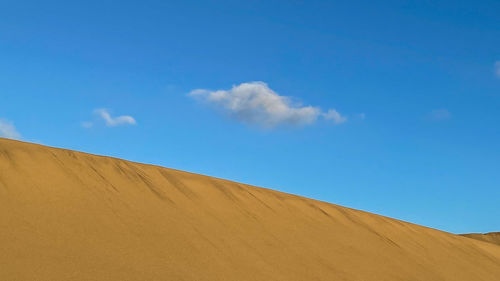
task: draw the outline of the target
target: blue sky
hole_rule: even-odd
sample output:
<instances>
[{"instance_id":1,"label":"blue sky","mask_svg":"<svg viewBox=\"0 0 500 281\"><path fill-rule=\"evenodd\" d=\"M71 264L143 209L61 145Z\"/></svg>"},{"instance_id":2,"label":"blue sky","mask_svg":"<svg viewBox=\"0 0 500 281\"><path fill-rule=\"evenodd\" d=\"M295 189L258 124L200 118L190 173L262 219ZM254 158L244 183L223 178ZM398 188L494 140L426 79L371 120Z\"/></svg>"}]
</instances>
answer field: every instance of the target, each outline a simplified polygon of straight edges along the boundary
<instances>
[{"instance_id":1,"label":"blue sky","mask_svg":"<svg viewBox=\"0 0 500 281\"><path fill-rule=\"evenodd\" d=\"M477 232L500 231L500 16L500 3L495 1L241 1L16 1L0 1L0 135L28 141L155 164L262 186L368 211L452 232Z\"/></svg>"}]
</instances>

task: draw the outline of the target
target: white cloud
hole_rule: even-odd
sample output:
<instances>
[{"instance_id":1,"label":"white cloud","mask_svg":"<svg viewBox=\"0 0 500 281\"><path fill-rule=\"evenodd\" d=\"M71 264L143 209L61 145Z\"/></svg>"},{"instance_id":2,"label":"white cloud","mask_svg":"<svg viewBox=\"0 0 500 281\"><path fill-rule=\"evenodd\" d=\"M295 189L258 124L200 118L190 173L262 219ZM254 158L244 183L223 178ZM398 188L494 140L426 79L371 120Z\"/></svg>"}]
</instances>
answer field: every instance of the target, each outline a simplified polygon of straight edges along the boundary
<instances>
[{"instance_id":1,"label":"white cloud","mask_svg":"<svg viewBox=\"0 0 500 281\"><path fill-rule=\"evenodd\" d=\"M116 117L112 117L109 112L105 109L96 109L94 112L105 121L106 126L110 127L122 125L136 125L136 120L131 116L125 115ZM83 122L82 125L83 126L87 128L91 127L93 123L87 122Z\"/></svg>"},{"instance_id":2,"label":"white cloud","mask_svg":"<svg viewBox=\"0 0 500 281\"><path fill-rule=\"evenodd\" d=\"M495 64L495 71L496 77L497 75L500 79L500 61L497 61Z\"/></svg>"},{"instance_id":3,"label":"white cloud","mask_svg":"<svg viewBox=\"0 0 500 281\"><path fill-rule=\"evenodd\" d=\"M3 137L13 139L20 139L21 137L21 135L16 129L12 122L9 121L5 119L0 119L0 137Z\"/></svg>"},{"instance_id":4,"label":"white cloud","mask_svg":"<svg viewBox=\"0 0 500 281\"><path fill-rule=\"evenodd\" d=\"M331 109L324 113L323 112L323 117L327 120L331 120L336 124L341 124L346 122L347 121L347 117L343 116L337 111L335 109Z\"/></svg>"},{"instance_id":5,"label":"white cloud","mask_svg":"<svg viewBox=\"0 0 500 281\"><path fill-rule=\"evenodd\" d=\"M429 118L434 121L443 121L451 119L452 115L447 109L435 109L428 114L428 118Z\"/></svg>"},{"instance_id":6,"label":"white cloud","mask_svg":"<svg viewBox=\"0 0 500 281\"><path fill-rule=\"evenodd\" d=\"M269 128L285 124L299 126L311 124L315 122L319 116L334 120L334 123L339 124L345 122L344 118L337 112L333 110L323 113L319 107L305 106L292 102L290 98L285 96L280 95L268 87L267 83L261 82L249 82L236 85L228 90L220 90L212 91L204 89L196 89L187 94L191 97L203 100L221 109L227 113L232 117L242 122L250 124L255 124ZM334 112L338 113L338 117L333 117Z\"/></svg>"}]
</instances>

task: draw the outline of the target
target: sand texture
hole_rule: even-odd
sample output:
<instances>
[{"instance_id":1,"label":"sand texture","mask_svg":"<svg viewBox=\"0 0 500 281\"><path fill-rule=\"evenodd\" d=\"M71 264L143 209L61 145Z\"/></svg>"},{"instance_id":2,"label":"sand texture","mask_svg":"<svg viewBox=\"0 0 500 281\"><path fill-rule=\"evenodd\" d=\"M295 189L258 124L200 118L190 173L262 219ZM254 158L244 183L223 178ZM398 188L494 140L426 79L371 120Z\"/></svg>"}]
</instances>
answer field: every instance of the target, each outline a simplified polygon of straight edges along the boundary
<instances>
[{"instance_id":1,"label":"sand texture","mask_svg":"<svg viewBox=\"0 0 500 281\"><path fill-rule=\"evenodd\" d=\"M301 197L220 179L149 165L4 139L0 139L0 281L35 280L40 281L99 280L141 281L156 280L226 280L230 281L265 280L392 281L462 281L500 280L500 246L373 214Z\"/></svg>"},{"instance_id":2,"label":"sand texture","mask_svg":"<svg viewBox=\"0 0 500 281\"><path fill-rule=\"evenodd\" d=\"M500 245L500 232L490 232L492 233L487 233L483 234L479 233L463 234L463 236L491 243L495 244Z\"/></svg>"}]
</instances>

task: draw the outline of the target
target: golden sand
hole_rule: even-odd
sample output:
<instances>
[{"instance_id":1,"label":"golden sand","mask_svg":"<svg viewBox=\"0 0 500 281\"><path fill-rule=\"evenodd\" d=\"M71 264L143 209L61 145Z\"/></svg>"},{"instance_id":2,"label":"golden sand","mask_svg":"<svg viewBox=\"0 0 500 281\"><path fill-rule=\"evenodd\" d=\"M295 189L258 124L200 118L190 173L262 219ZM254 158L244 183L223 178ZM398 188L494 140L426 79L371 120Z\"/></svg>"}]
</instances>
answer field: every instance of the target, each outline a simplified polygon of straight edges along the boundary
<instances>
[{"instance_id":1,"label":"golden sand","mask_svg":"<svg viewBox=\"0 0 500 281\"><path fill-rule=\"evenodd\" d=\"M500 280L500 246L381 216L319 201L220 179L149 165L4 139L0 139L0 281L35 280L41 281L94 280L146 281L151 280L226 280L230 281L263 280L392 281L463 281Z\"/></svg>"},{"instance_id":2,"label":"golden sand","mask_svg":"<svg viewBox=\"0 0 500 281\"><path fill-rule=\"evenodd\" d=\"M479 233L463 234L463 236L483 241L500 245L500 232L493 232L489 233L481 234Z\"/></svg>"}]
</instances>

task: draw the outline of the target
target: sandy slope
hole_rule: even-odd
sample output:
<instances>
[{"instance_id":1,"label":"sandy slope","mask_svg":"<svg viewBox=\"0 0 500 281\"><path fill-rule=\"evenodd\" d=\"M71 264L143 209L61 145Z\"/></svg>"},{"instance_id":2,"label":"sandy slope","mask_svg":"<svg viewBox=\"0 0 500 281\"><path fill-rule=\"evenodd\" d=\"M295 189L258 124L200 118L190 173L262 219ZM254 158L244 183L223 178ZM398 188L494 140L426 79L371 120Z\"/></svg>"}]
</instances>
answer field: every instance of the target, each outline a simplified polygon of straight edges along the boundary
<instances>
[{"instance_id":1,"label":"sandy slope","mask_svg":"<svg viewBox=\"0 0 500 281\"><path fill-rule=\"evenodd\" d=\"M462 236L463 236L483 241L500 245L500 232L493 232L489 233L485 233L485 234L478 233L462 234Z\"/></svg>"},{"instance_id":2,"label":"sandy slope","mask_svg":"<svg viewBox=\"0 0 500 281\"><path fill-rule=\"evenodd\" d=\"M141 280L292 280L425 281L440 280L461 281L500 280L500 246L376 215L305 198L219 179L128 161L0 139L0 280Z\"/></svg>"}]
</instances>

